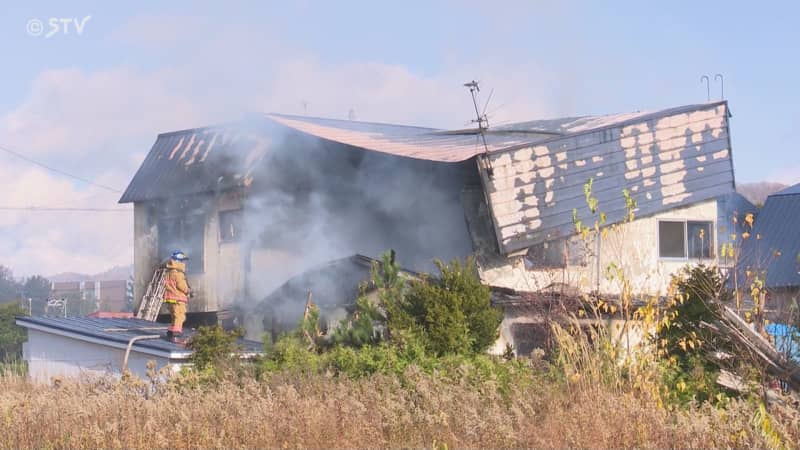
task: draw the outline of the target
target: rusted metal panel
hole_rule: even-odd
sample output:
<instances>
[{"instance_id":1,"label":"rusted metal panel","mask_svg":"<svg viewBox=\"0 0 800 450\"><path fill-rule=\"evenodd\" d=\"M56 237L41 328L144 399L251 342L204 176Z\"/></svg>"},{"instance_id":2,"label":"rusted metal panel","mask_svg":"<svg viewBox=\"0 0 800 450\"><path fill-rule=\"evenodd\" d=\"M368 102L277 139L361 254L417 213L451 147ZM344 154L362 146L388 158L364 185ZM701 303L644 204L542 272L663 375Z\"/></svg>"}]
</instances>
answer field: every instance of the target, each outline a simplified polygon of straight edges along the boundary
<instances>
[{"instance_id":1,"label":"rusted metal panel","mask_svg":"<svg viewBox=\"0 0 800 450\"><path fill-rule=\"evenodd\" d=\"M635 214L643 216L725 195L733 191L733 173L729 141L727 102L718 102L671 109L660 112L626 116L622 122L613 125L614 116L605 120L584 122L581 127L602 126L598 129L587 129L526 146L518 146L490 154L493 177L485 176L487 196L502 251L507 254L547 240L574 234L573 209L578 209L580 220L592 224L582 187L589 179L593 180L592 195L598 200L599 210L606 214L608 223L620 222L627 213L622 190L626 187L638 204Z\"/></svg>"}]
</instances>

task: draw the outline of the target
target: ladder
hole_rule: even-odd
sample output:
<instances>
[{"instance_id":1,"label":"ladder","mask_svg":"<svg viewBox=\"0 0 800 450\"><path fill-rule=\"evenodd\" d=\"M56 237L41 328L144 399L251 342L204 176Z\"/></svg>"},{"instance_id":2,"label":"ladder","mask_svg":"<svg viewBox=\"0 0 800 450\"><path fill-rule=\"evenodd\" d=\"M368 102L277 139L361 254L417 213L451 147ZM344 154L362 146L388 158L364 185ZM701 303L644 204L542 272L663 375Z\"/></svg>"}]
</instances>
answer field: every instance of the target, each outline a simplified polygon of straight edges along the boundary
<instances>
[{"instance_id":1,"label":"ladder","mask_svg":"<svg viewBox=\"0 0 800 450\"><path fill-rule=\"evenodd\" d=\"M167 272L166 268L160 267L156 269L144 295L138 307L136 318L138 318L150 321L155 321L162 305L165 288L165 280Z\"/></svg>"}]
</instances>

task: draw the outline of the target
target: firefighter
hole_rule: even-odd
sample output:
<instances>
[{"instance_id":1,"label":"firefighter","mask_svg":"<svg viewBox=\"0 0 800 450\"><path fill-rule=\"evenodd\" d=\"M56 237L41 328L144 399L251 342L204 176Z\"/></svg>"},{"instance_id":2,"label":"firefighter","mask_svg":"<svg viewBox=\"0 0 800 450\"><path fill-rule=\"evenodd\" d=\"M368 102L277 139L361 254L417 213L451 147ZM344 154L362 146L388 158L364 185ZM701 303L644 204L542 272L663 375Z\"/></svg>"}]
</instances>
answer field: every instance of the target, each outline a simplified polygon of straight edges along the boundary
<instances>
[{"instance_id":1,"label":"firefighter","mask_svg":"<svg viewBox=\"0 0 800 450\"><path fill-rule=\"evenodd\" d=\"M164 302L168 304L172 320L167 332L167 339L173 342L179 342L182 334L182 329L186 316L186 312L190 289L186 280L185 273L186 268L185 261L189 259L181 250L175 250L166 264L167 273L165 279Z\"/></svg>"}]
</instances>

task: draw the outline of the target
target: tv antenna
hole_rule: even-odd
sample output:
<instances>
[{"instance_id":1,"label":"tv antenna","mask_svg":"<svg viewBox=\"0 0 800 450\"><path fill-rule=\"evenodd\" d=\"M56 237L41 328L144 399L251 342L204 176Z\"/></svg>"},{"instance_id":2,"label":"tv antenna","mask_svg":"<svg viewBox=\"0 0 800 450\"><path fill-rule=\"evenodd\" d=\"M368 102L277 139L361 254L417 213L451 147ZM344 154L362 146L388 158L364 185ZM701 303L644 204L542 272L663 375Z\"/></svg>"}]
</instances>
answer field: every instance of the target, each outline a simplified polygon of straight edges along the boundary
<instances>
[{"instance_id":1,"label":"tv antenna","mask_svg":"<svg viewBox=\"0 0 800 450\"><path fill-rule=\"evenodd\" d=\"M489 126L487 117L485 113L486 108L485 106L483 115L479 110L477 104L477 95L480 91L479 82L474 80L471 81L463 84L463 86L469 89L472 99L476 115L476 119L471 121L472 123L476 123L478 127L478 134L479 134L484 147L484 156L482 159L484 162L486 171L490 178L493 176L493 170L489 156L488 158L489 151L485 136L485 133ZM489 99L491 99L492 90L490 94ZM486 106L488 106L488 101L487 99Z\"/></svg>"},{"instance_id":2,"label":"tv antenna","mask_svg":"<svg viewBox=\"0 0 800 450\"><path fill-rule=\"evenodd\" d=\"M701 83L701 84L705 81L706 86L707 90L707 101L710 102L710 79L708 75L702 75L700 79Z\"/></svg>"}]
</instances>

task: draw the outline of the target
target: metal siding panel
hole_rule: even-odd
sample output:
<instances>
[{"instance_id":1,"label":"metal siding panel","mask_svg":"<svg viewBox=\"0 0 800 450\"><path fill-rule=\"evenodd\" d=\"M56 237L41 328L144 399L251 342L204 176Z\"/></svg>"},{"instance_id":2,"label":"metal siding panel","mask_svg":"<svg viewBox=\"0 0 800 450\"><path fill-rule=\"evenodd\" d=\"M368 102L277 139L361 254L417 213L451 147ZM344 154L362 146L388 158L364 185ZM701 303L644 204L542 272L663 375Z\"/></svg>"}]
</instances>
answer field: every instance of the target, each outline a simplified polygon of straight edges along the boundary
<instances>
[{"instance_id":1,"label":"metal siding panel","mask_svg":"<svg viewBox=\"0 0 800 450\"><path fill-rule=\"evenodd\" d=\"M489 180L487 193L503 251L509 253L557 236L562 237L576 233L571 217L573 208L583 211L587 210L582 188L589 178L594 179L593 194L599 201L599 210L607 213L608 223L618 222L625 217L624 199L620 190L626 186L639 203L638 215L647 215L724 195L733 190L733 184L725 104L714 104L670 111L671 115L650 115L638 123L631 122L607 129L605 133L592 132L550 140L546 145L532 145L491 155L496 178ZM604 142L604 137L617 140Z\"/></svg>"}]
</instances>

